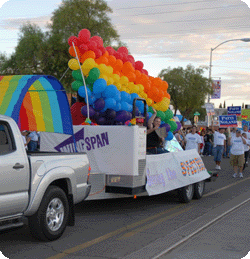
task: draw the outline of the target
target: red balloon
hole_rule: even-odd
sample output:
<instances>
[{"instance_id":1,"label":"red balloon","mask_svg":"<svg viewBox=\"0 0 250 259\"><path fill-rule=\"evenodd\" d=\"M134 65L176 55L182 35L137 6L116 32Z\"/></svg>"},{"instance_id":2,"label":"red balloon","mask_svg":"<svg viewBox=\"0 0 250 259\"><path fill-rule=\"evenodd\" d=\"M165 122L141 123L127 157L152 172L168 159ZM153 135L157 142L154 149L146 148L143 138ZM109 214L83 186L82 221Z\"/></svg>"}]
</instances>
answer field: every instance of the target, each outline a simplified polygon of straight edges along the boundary
<instances>
[{"instance_id":1,"label":"red balloon","mask_svg":"<svg viewBox=\"0 0 250 259\"><path fill-rule=\"evenodd\" d=\"M129 61L128 58L129 57L125 54L123 54L123 56L122 60L124 63Z\"/></svg>"},{"instance_id":2,"label":"red balloon","mask_svg":"<svg viewBox=\"0 0 250 259\"><path fill-rule=\"evenodd\" d=\"M75 36L71 36L68 40L68 43L71 47L73 44L71 43L74 43L75 46L78 46L80 42L79 43L79 39Z\"/></svg>"},{"instance_id":3,"label":"red balloon","mask_svg":"<svg viewBox=\"0 0 250 259\"><path fill-rule=\"evenodd\" d=\"M128 61L132 63L130 64L134 65L132 66L135 67L135 61L133 56L132 55L128 55Z\"/></svg>"},{"instance_id":4,"label":"red balloon","mask_svg":"<svg viewBox=\"0 0 250 259\"><path fill-rule=\"evenodd\" d=\"M98 48L101 50L102 54L103 55L106 51L105 47L102 46Z\"/></svg>"},{"instance_id":5,"label":"red balloon","mask_svg":"<svg viewBox=\"0 0 250 259\"><path fill-rule=\"evenodd\" d=\"M113 55L117 52L110 46L108 46L107 48L106 46L106 51L108 51L109 55Z\"/></svg>"},{"instance_id":6,"label":"red balloon","mask_svg":"<svg viewBox=\"0 0 250 259\"><path fill-rule=\"evenodd\" d=\"M142 70L144 65L143 62L139 61L138 61L136 62L135 63L135 69L136 69L140 71Z\"/></svg>"},{"instance_id":7,"label":"red balloon","mask_svg":"<svg viewBox=\"0 0 250 259\"><path fill-rule=\"evenodd\" d=\"M98 58L102 56L102 51L99 49L95 49L94 51L96 55L96 58Z\"/></svg>"},{"instance_id":8,"label":"red balloon","mask_svg":"<svg viewBox=\"0 0 250 259\"><path fill-rule=\"evenodd\" d=\"M116 51L119 53L125 54L128 55L128 53L129 53L127 48L125 47L121 47Z\"/></svg>"},{"instance_id":9,"label":"red balloon","mask_svg":"<svg viewBox=\"0 0 250 259\"><path fill-rule=\"evenodd\" d=\"M118 52L117 51L114 55L116 58L117 59L123 60L123 54Z\"/></svg>"},{"instance_id":10,"label":"red balloon","mask_svg":"<svg viewBox=\"0 0 250 259\"><path fill-rule=\"evenodd\" d=\"M91 36L91 34L89 30L87 29L83 29L79 32L78 36L79 40L83 43L87 44Z\"/></svg>"},{"instance_id":11,"label":"red balloon","mask_svg":"<svg viewBox=\"0 0 250 259\"><path fill-rule=\"evenodd\" d=\"M97 43L93 41L90 41L87 45L89 50L92 50L93 51L97 49Z\"/></svg>"},{"instance_id":12,"label":"red balloon","mask_svg":"<svg viewBox=\"0 0 250 259\"><path fill-rule=\"evenodd\" d=\"M81 54L84 54L87 50L88 52L88 46L86 44L82 44L78 47Z\"/></svg>"},{"instance_id":13,"label":"red balloon","mask_svg":"<svg viewBox=\"0 0 250 259\"><path fill-rule=\"evenodd\" d=\"M93 36L90 40L91 41L93 41L97 43L97 47L99 48L99 47L103 46L103 39L101 37L97 36Z\"/></svg>"},{"instance_id":14,"label":"red balloon","mask_svg":"<svg viewBox=\"0 0 250 259\"><path fill-rule=\"evenodd\" d=\"M147 75L148 75L148 71L144 69L142 69L141 72Z\"/></svg>"}]
</instances>

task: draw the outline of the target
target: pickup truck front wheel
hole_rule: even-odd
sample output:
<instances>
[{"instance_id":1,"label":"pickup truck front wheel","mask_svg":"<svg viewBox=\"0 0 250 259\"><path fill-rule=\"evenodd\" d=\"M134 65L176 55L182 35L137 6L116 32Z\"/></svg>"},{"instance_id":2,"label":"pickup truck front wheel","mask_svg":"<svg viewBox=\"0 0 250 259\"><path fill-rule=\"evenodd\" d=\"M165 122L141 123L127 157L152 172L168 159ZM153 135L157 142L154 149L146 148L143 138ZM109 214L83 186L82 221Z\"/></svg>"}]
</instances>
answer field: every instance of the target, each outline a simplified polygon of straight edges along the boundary
<instances>
[{"instance_id":1,"label":"pickup truck front wheel","mask_svg":"<svg viewBox=\"0 0 250 259\"><path fill-rule=\"evenodd\" d=\"M69 218L69 205L67 197L64 191L60 188L56 186L49 186L46 191L38 210L34 215L29 218L29 224L32 235L36 238L45 241L50 241L58 239L63 233L67 225Z\"/></svg>"}]
</instances>

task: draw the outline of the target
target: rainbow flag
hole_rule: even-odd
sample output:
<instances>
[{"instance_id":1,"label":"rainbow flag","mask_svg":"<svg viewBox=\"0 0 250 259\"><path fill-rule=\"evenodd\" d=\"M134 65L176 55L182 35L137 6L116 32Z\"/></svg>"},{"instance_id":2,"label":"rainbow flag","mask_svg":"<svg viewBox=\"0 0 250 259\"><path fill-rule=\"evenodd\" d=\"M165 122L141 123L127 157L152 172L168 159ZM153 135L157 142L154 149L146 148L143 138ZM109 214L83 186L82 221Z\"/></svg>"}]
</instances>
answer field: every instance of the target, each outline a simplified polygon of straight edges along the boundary
<instances>
[{"instance_id":1,"label":"rainbow flag","mask_svg":"<svg viewBox=\"0 0 250 259\"><path fill-rule=\"evenodd\" d=\"M70 109L66 93L61 83L55 78L51 76L33 75L17 75L13 76L0 76L0 114L6 115L12 117L16 122L21 130L53 132L67 134L73 134L72 117L71 119Z\"/></svg>"}]
</instances>

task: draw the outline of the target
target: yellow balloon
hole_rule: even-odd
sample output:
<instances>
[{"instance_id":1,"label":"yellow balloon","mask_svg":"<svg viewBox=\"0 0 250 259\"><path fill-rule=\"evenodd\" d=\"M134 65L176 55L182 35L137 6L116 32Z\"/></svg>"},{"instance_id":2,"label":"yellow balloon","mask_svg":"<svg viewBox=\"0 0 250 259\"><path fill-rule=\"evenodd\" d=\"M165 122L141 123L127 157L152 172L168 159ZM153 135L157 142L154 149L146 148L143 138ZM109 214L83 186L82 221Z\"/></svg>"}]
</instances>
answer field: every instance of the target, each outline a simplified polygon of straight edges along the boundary
<instances>
[{"instance_id":1,"label":"yellow balloon","mask_svg":"<svg viewBox=\"0 0 250 259\"><path fill-rule=\"evenodd\" d=\"M142 98L146 100L147 98L147 94L143 92L143 94L142 91L140 94L141 98Z\"/></svg>"},{"instance_id":2,"label":"yellow balloon","mask_svg":"<svg viewBox=\"0 0 250 259\"><path fill-rule=\"evenodd\" d=\"M117 82L115 82L115 84L118 90L121 91L123 90L121 90L122 88L122 84Z\"/></svg>"},{"instance_id":3,"label":"yellow balloon","mask_svg":"<svg viewBox=\"0 0 250 259\"><path fill-rule=\"evenodd\" d=\"M120 80L120 76L116 74L113 74L112 76L114 80L114 82L119 82Z\"/></svg>"},{"instance_id":4,"label":"yellow balloon","mask_svg":"<svg viewBox=\"0 0 250 259\"><path fill-rule=\"evenodd\" d=\"M100 73L102 73L106 75L108 74L107 71L108 69L106 65L104 64L100 64L98 67L100 71Z\"/></svg>"},{"instance_id":5,"label":"yellow balloon","mask_svg":"<svg viewBox=\"0 0 250 259\"><path fill-rule=\"evenodd\" d=\"M113 73L113 68L111 66L107 66L107 73L108 75L112 75Z\"/></svg>"},{"instance_id":6,"label":"yellow balloon","mask_svg":"<svg viewBox=\"0 0 250 259\"><path fill-rule=\"evenodd\" d=\"M114 79L112 77L108 77L107 84L108 85L110 85L114 83Z\"/></svg>"},{"instance_id":7,"label":"yellow balloon","mask_svg":"<svg viewBox=\"0 0 250 259\"><path fill-rule=\"evenodd\" d=\"M129 88L125 87L125 90L124 91L130 94L131 92Z\"/></svg>"},{"instance_id":8,"label":"yellow balloon","mask_svg":"<svg viewBox=\"0 0 250 259\"><path fill-rule=\"evenodd\" d=\"M144 92L144 86L140 84L138 84L139 90L139 92Z\"/></svg>"},{"instance_id":9,"label":"yellow balloon","mask_svg":"<svg viewBox=\"0 0 250 259\"><path fill-rule=\"evenodd\" d=\"M103 74L100 74L99 78L102 78L106 80L107 82L108 80L109 79L107 75Z\"/></svg>"},{"instance_id":10,"label":"yellow balloon","mask_svg":"<svg viewBox=\"0 0 250 259\"><path fill-rule=\"evenodd\" d=\"M82 65L83 68L91 70L93 68L97 66L97 65L94 59L90 58L89 58L85 60Z\"/></svg>"},{"instance_id":11,"label":"yellow balloon","mask_svg":"<svg viewBox=\"0 0 250 259\"><path fill-rule=\"evenodd\" d=\"M81 65L81 69L84 75L87 76L88 76L88 74L90 70L89 68L85 68L82 66Z\"/></svg>"},{"instance_id":12,"label":"yellow balloon","mask_svg":"<svg viewBox=\"0 0 250 259\"><path fill-rule=\"evenodd\" d=\"M122 76L120 79L121 84L126 85L129 83L129 79L125 76Z\"/></svg>"},{"instance_id":13,"label":"yellow balloon","mask_svg":"<svg viewBox=\"0 0 250 259\"><path fill-rule=\"evenodd\" d=\"M147 98L146 101L148 106L151 106L153 102L153 100L149 98Z\"/></svg>"},{"instance_id":14,"label":"yellow balloon","mask_svg":"<svg viewBox=\"0 0 250 259\"><path fill-rule=\"evenodd\" d=\"M72 70L76 70L80 69L80 68L79 64L77 60L73 58L74 59L70 59L68 63L69 68Z\"/></svg>"},{"instance_id":15,"label":"yellow balloon","mask_svg":"<svg viewBox=\"0 0 250 259\"><path fill-rule=\"evenodd\" d=\"M135 84L134 83L133 92L135 93L139 93L139 86Z\"/></svg>"}]
</instances>

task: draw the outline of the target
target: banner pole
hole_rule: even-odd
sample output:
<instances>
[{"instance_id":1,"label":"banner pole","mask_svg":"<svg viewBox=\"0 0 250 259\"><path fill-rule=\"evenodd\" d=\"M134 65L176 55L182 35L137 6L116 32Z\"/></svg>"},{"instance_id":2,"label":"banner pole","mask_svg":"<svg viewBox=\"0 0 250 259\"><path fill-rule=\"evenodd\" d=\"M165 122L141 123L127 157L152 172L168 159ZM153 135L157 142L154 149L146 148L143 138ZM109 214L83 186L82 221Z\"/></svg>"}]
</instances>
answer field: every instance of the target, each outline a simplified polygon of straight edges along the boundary
<instances>
[{"instance_id":1,"label":"banner pole","mask_svg":"<svg viewBox=\"0 0 250 259\"><path fill-rule=\"evenodd\" d=\"M89 103L87 90L86 85L85 79L82 71L78 55L75 48L74 42L72 42L72 43L76 56L80 69L83 80L84 85L85 89L86 98L87 112L87 118L90 119L89 116Z\"/></svg>"}]
</instances>

